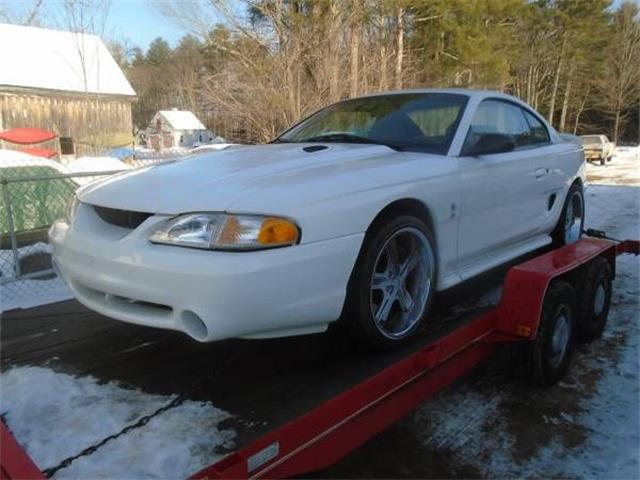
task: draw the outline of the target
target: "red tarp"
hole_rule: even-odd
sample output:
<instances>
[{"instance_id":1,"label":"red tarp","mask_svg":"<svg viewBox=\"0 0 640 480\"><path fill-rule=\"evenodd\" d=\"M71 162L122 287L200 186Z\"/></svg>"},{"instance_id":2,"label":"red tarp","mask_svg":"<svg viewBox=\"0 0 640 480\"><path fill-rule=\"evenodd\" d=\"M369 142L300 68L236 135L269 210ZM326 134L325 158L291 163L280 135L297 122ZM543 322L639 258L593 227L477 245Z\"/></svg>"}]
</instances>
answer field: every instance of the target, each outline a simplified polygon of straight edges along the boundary
<instances>
[{"instance_id":1,"label":"red tarp","mask_svg":"<svg viewBox=\"0 0 640 480\"><path fill-rule=\"evenodd\" d=\"M15 144L31 144L40 143L54 139L58 136L53 132L48 131L36 128L17 128L9 130L0 133L0 139Z\"/></svg>"},{"instance_id":2,"label":"red tarp","mask_svg":"<svg viewBox=\"0 0 640 480\"><path fill-rule=\"evenodd\" d=\"M25 147L20 149L21 152L31 155L45 158L50 159L57 156L59 154L53 150L35 147Z\"/></svg>"}]
</instances>

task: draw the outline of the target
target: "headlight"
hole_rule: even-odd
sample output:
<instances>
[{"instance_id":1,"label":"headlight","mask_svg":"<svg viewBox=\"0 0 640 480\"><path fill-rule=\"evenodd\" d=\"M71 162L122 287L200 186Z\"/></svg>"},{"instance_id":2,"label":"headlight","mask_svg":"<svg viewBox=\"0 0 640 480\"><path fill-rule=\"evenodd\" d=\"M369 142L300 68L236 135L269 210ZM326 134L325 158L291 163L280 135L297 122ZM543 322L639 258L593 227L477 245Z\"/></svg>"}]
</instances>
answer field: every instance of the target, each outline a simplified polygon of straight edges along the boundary
<instances>
[{"instance_id":1,"label":"headlight","mask_svg":"<svg viewBox=\"0 0 640 480\"><path fill-rule=\"evenodd\" d=\"M149 237L151 242L164 244L206 249L239 250L252 250L295 245L299 239L299 230L296 224L284 218L258 215L235 215L219 213L192 213L178 216L169 220Z\"/></svg>"},{"instance_id":2,"label":"headlight","mask_svg":"<svg viewBox=\"0 0 640 480\"><path fill-rule=\"evenodd\" d=\"M78 208L79 204L79 202L76 195L74 195L70 202L67 205L67 207L65 213L65 219L69 225L70 224L71 224L74 218Z\"/></svg>"}]
</instances>

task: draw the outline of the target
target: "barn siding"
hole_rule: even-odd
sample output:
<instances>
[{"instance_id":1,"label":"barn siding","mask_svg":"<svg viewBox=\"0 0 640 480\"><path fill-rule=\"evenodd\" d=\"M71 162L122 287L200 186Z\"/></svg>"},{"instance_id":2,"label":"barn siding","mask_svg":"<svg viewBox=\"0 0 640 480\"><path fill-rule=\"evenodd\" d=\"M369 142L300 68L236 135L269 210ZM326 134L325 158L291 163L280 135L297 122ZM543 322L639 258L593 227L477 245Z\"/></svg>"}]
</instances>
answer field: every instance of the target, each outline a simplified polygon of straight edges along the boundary
<instances>
[{"instance_id":1,"label":"barn siding","mask_svg":"<svg viewBox=\"0 0 640 480\"><path fill-rule=\"evenodd\" d=\"M22 127L36 127L56 132L59 136L72 138L76 147L76 153L80 155L97 153L105 148L126 142L132 135L131 103L134 98L88 94L66 94L45 92L39 93L8 92L0 90L0 130ZM4 148L11 148L5 142Z\"/></svg>"}]
</instances>

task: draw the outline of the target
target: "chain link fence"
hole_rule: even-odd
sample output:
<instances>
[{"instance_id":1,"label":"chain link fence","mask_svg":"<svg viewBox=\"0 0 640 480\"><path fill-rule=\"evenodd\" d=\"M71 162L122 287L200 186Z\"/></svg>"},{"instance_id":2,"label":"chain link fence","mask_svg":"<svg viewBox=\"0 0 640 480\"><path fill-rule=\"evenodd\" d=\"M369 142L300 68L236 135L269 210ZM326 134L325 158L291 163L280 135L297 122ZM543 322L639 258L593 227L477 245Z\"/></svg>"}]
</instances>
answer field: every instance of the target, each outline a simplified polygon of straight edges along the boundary
<instances>
[{"instance_id":1,"label":"chain link fence","mask_svg":"<svg viewBox=\"0 0 640 480\"><path fill-rule=\"evenodd\" d=\"M0 170L0 312L18 308L26 308L71 297L70 293L63 280L57 277L52 267L51 252L48 242L48 229L55 220L65 217L70 203L79 187L89 182L128 170L62 173L48 165L36 165L4 166ZM168 160L164 159L145 159L135 166L141 167L161 163Z\"/></svg>"}]
</instances>

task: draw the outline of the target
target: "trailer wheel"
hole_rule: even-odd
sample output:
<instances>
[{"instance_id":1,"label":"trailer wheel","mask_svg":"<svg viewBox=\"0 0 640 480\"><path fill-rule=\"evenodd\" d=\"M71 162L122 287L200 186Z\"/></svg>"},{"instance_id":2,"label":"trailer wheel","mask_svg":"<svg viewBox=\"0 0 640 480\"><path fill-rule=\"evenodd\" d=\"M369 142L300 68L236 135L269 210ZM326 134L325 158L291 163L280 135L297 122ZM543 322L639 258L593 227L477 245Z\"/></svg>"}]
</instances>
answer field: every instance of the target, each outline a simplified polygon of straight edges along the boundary
<instances>
[{"instance_id":1,"label":"trailer wheel","mask_svg":"<svg viewBox=\"0 0 640 480\"><path fill-rule=\"evenodd\" d=\"M544 300L540 322L536 339L525 345L526 374L534 384L545 387L553 385L565 376L569 368L573 351L576 320L576 296L574 288L568 282L556 280L550 285Z\"/></svg>"},{"instance_id":2,"label":"trailer wheel","mask_svg":"<svg viewBox=\"0 0 640 480\"><path fill-rule=\"evenodd\" d=\"M607 159L605 158L607 157L602 156L600 159L600 165L602 166L606 166Z\"/></svg>"},{"instance_id":3,"label":"trailer wheel","mask_svg":"<svg viewBox=\"0 0 640 480\"><path fill-rule=\"evenodd\" d=\"M604 257L598 257L587 265L584 272L583 283L578 302L579 313L577 339L582 342L589 342L599 338L602 334L606 324L608 316L612 291L612 280L613 276L610 263Z\"/></svg>"}]
</instances>

